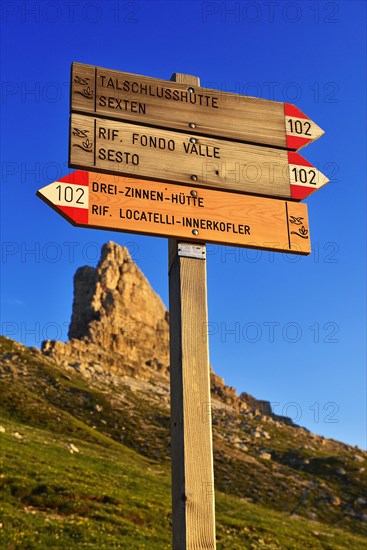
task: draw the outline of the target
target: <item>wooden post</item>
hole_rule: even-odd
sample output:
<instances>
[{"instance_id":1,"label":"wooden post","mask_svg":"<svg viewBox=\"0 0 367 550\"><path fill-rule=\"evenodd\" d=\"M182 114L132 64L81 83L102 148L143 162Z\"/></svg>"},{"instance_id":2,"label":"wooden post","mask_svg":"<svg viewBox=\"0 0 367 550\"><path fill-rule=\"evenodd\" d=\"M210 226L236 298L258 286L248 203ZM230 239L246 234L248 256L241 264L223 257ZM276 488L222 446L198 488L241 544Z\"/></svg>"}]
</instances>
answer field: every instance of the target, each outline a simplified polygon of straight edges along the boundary
<instances>
[{"instance_id":1,"label":"wooden post","mask_svg":"<svg viewBox=\"0 0 367 550\"><path fill-rule=\"evenodd\" d=\"M205 244L181 243L171 239L169 243L169 289L170 337L171 424L172 466L172 539L173 550L212 550L216 549L212 434L210 387L210 374L207 329L206 249ZM200 85L199 78L175 73L171 80L187 84L195 88Z\"/></svg>"}]
</instances>

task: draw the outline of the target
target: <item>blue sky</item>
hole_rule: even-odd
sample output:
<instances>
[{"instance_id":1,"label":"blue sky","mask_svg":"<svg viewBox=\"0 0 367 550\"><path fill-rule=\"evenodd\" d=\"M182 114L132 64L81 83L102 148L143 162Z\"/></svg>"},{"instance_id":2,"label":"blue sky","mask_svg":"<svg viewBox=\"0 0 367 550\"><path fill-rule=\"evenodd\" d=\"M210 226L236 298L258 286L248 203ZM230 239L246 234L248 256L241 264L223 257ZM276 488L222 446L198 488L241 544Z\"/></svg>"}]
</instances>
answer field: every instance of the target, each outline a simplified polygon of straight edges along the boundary
<instances>
[{"instance_id":1,"label":"blue sky","mask_svg":"<svg viewBox=\"0 0 367 550\"><path fill-rule=\"evenodd\" d=\"M75 61L168 80L174 71L200 76L202 86L294 103L325 130L324 136L301 151L303 156L330 177L330 183L307 199L313 252L309 257L208 245L208 296L211 363L217 373L238 390L272 402L276 413L286 414L316 433L366 448L366 298L365 294L366 210L366 78L366 2L299 2L278 1L208 2L75 1L71 2L4 1L2 5L2 264L2 301L1 332L27 345L39 345L45 337L66 340L72 302L72 276L79 265L97 264L100 246L111 239L125 246L168 306L167 241L162 239L72 227L35 196L37 190L67 173L70 64Z\"/></svg>"}]
</instances>

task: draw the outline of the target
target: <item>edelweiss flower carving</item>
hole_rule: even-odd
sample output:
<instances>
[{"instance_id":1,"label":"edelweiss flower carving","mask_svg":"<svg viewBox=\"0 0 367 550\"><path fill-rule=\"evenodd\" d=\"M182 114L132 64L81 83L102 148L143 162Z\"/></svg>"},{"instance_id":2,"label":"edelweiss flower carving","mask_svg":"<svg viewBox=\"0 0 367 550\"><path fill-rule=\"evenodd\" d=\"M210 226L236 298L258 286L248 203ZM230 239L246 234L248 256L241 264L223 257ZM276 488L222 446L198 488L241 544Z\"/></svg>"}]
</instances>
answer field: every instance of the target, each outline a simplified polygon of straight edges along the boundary
<instances>
[{"instance_id":1,"label":"edelweiss flower carving","mask_svg":"<svg viewBox=\"0 0 367 550\"><path fill-rule=\"evenodd\" d=\"M82 90L74 90L74 94L78 94L88 99L93 99L93 97L94 93L89 84L89 78L85 78L85 79L79 77L79 76L75 75L74 80L74 84L78 85L82 87Z\"/></svg>"},{"instance_id":2,"label":"edelweiss flower carving","mask_svg":"<svg viewBox=\"0 0 367 550\"><path fill-rule=\"evenodd\" d=\"M298 226L302 226L297 230L299 231L291 231L291 234L294 234L304 239L308 239L309 237L308 232L309 234L309 230L304 227L303 222L304 217L299 217L291 216L289 218L289 222Z\"/></svg>"},{"instance_id":3,"label":"edelweiss flower carving","mask_svg":"<svg viewBox=\"0 0 367 550\"><path fill-rule=\"evenodd\" d=\"M73 147L78 147L87 152L92 152L93 146L93 144L89 139L87 135L90 132L87 130L81 130L77 128L73 128L73 132L72 132L74 136L82 138L86 138L85 139L82 143L83 144L73 144Z\"/></svg>"}]
</instances>

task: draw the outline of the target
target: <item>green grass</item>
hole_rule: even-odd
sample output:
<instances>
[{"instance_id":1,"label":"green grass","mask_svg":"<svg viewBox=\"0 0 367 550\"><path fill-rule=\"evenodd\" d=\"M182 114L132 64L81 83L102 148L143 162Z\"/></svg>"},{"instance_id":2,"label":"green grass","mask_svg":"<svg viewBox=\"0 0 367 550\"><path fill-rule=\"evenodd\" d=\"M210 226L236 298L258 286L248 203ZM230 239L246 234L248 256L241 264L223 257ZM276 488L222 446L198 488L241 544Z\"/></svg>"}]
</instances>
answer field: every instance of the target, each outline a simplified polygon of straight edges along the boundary
<instances>
[{"instance_id":1,"label":"green grass","mask_svg":"<svg viewBox=\"0 0 367 550\"><path fill-rule=\"evenodd\" d=\"M7 431L0 433L1 443L0 451L4 469L2 476L0 547L6 549L52 549L94 548L169 549L171 545L170 465L169 454L169 411L128 389L90 384L76 372L64 370L35 351L0 337L0 388L2 411L1 423ZM361 507L359 517L349 513L344 504L350 502L352 511L359 512L354 504L358 496L363 496L367 485L365 465L353 459L357 450L329 440L319 445L302 430L271 424L266 426L272 441L251 441L247 455L237 455L230 446L223 451L217 441L215 448L216 513L218 550L267 549L331 549L361 549L366 547L366 523L360 516L366 509ZM256 458L261 447L270 445L272 461L241 460L244 456ZM230 417L216 429L231 435L238 419ZM343 506L332 506L326 501L331 491L344 499ZM298 506L305 487L312 482L317 485L302 506ZM256 419L246 418L247 427L240 434L246 437L257 425ZM81 452L70 454L69 443L75 444ZM290 515L296 507L302 518ZM346 471L342 477L336 472L341 466ZM302 465L303 458L309 458L309 464ZM17 431L23 438L14 437Z\"/></svg>"},{"instance_id":2,"label":"green grass","mask_svg":"<svg viewBox=\"0 0 367 550\"><path fill-rule=\"evenodd\" d=\"M163 476L155 471L159 470L156 464L117 443L109 448L73 438L52 435L47 431L5 422L6 433L2 435L2 457L4 461L4 472L2 494L4 504L3 531L5 548L44 548L49 545L53 548L70 548L82 546L98 548L168 548L170 537L169 512L169 478L167 470ZM81 451L72 455L68 448L70 441ZM23 440L16 439L12 434L15 430L22 434Z\"/></svg>"},{"instance_id":3,"label":"green grass","mask_svg":"<svg viewBox=\"0 0 367 550\"><path fill-rule=\"evenodd\" d=\"M96 435L96 441L81 439L72 434L62 434L30 426L4 418L1 423L7 431L1 435L1 453L4 467L2 477L2 512L1 547L10 550L18 548L35 549L60 549L87 548L104 549L119 548L159 550L169 549L171 540L170 479L169 465L151 460L120 444ZM218 493L216 504L218 550L265 549L288 549L292 550L321 549L339 550L365 548L365 539L322 524L291 516ZM71 454L68 446L72 442L81 452ZM14 432L20 433L23 439L16 439ZM70 417L70 424L76 421Z\"/></svg>"}]
</instances>

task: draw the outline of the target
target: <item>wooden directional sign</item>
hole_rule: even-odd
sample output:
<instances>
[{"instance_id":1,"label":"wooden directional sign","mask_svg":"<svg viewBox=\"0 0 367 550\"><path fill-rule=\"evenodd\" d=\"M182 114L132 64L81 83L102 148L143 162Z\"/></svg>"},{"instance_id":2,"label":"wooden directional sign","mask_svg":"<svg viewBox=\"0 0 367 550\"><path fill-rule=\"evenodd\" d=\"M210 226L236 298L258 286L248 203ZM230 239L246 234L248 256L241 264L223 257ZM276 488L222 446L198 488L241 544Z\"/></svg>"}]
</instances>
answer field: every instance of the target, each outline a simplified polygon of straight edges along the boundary
<instances>
[{"instance_id":1,"label":"wooden directional sign","mask_svg":"<svg viewBox=\"0 0 367 550\"><path fill-rule=\"evenodd\" d=\"M329 181L325 176L297 153L284 150L200 136L196 136L164 129L153 128L83 115L72 114L70 126L70 142L69 163L70 167L92 170L177 183L189 184L238 192L302 200Z\"/></svg>"},{"instance_id":2,"label":"wooden directional sign","mask_svg":"<svg viewBox=\"0 0 367 550\"><path fill-rule=\"evenodd\" d=\"M294 105L231 93L197 87L128 73L120 72L78 63L72 63L71 111L129 121L146 125L168 128L234 140L273 146L286 149L297 150L320 137L325 132Z\"/></svg>"},{"instance_id":3,"label":"wooden directional sign","mask_svg":"<svg viewBox=\"0 0 367 550\"><path fill-rule=\"evenodd\" d=\"M217 243L237 246L288 252L306 255L310 253L310 243L307 210L307 204L266 198L156 182L81 171L77 171L39 190L37 195L74 225L86 227L113 230L180 239L199 242Z\"/></svg>"}]
</instances>

